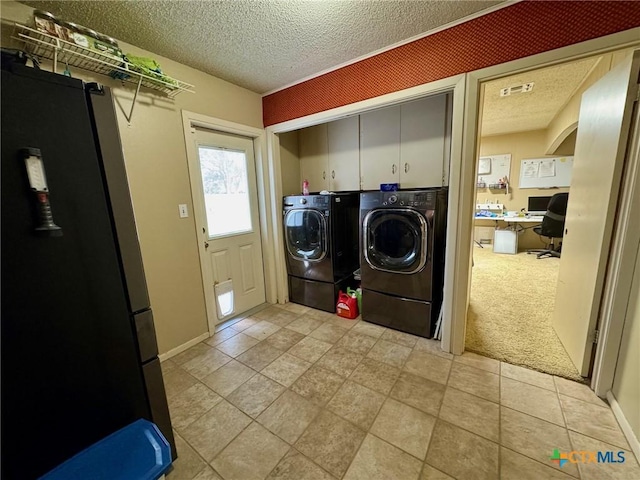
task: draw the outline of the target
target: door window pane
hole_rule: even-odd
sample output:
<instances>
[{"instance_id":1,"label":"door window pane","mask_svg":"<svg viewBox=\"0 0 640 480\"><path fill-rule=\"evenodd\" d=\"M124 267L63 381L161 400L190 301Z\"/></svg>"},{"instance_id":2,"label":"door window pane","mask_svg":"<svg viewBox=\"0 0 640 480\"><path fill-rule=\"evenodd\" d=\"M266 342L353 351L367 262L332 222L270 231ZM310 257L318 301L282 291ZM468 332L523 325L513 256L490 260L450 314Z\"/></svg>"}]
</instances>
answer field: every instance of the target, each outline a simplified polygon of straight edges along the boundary
<instances>
[{"instance_id":1,"label":"door window pane","mask_svg":"<svg viewBox=\"0 0 640 480\"><path fill-rule=\"evenodd\" d=\"M199 156L209 237L210 238L248 232L252 231L252 227L246 156L244 152L205 146L199 146Z\"/></svg>"}]
</instances>

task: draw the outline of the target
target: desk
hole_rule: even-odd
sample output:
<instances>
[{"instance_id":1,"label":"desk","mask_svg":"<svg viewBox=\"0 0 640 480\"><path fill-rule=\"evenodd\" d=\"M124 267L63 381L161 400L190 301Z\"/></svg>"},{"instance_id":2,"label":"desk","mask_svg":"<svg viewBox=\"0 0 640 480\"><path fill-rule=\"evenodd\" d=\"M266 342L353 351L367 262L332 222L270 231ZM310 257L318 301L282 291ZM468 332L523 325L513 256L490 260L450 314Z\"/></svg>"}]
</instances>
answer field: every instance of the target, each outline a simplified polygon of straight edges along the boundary
<instances>
[{"instance_id":1,"label":"desk","mask_svg":"<svg viewBox=\"0 0 640 480\"><path fill-rule=\"evenodd\" d=\"M501 220L507 223L514 223L516 224L521 223L542 223L544 216L517 217L506 217L506 216L501 218Z\"/></svg>"},{"instance_id":2,"label":"desk","mask_svg":"<svg viewBox=\"0 0 640 480\"><path fill-rule=\"evenodd\" d=\"M506 216L502 215L491 217L474 215L474 220L490 220L494 221L496 230L498 230L498 221L503 222L507 224L507 229L516 232L522 231L526 228L520 225L522 224L528 223L531 224L538 224L542 223L544 216L538 216L522 217L514 216ZM482 248L484 248L482 244L476 240L474 240L476 244Z\"/></svg>"},{"instance_id":3,"label":"desk","mask_svg":"<svg viewBox=\"0 0 640 480\"><path fill-rule=\"evenodd\" d=\"M492 220L496 222L502 221L508 224L533 223L542 223L544 216L516 217L518 216L510 217L501 215L493 217L481 216L474 216L474 220Z\"/></svg>"}]
</instances>

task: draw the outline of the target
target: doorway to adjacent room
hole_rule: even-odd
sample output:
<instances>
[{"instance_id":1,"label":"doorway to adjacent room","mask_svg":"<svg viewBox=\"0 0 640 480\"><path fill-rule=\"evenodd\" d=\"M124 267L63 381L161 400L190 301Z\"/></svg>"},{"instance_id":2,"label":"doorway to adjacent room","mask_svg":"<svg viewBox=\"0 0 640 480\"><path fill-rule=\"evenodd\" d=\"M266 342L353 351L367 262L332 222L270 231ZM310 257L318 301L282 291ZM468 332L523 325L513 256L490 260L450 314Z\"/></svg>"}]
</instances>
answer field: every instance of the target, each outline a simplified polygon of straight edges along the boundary
<instances>
[{"instance_id":1,"label":"doorway to adjacent room","mask_svg":"<svg viewBox=\"0 0 640 480\"><path fill-rule=\"evenodd\" d=\"M566 351L571 342L561 321L554 317L559 276L567 281L567 269L560 266L576 255L561 251L564 224L550 236L544 236L545 207L539 212L529 212L538 199L547 198L546 206L557 193L571 193L570 184L581 94L607 73L624 55L616 52L490 81L484 84L479 139L479 157L477 165L476 205L472 275L465 344L466 349L510 363L577 380L587 375L579 362ZM555 235L553 254L547 253L538 258L527 250L548 248ZM552 216L557 221L565 220L560 212ZM581 274L574 269L573 275Z\"/></svg>"}]
</instances>

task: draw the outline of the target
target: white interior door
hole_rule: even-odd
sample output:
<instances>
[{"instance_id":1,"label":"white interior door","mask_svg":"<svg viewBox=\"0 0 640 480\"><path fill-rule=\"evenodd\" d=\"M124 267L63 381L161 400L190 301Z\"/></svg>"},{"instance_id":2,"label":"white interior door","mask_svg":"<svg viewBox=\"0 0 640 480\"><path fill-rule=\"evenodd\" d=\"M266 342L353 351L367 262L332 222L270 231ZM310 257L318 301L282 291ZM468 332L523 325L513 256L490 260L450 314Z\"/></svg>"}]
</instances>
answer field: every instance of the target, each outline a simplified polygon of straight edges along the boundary
<instances>
[{"instance_id":1,"label":"white interior door","mask_svg":"<svg viewBox=\"0 0 640 480\"><path fill-rule=\"evenodd\" d=\"M591 357L614 221L634 104L638 93L638 77L640 62L640 51L636 51L633 56L620 64L583 94L580 111L573 169L565 227L555 309L552 321L554 327L572 361L583 376L588 376Z\"/></svg>"},{"instance_id":2,"label":"white interior door","mask_svg":"<svg viewBox=\"0 0 640 480\"><path fill-rule=\"evenodd\" d=\"M195 159L190 158L192 175L192 189L197 225L201 238L200 253L209 324L216 323L246 311L265 302L265 291L262 250L261 244L255 163L253 141L248 138L196 128L195 135Z\"/></svg>"}]
</instances>

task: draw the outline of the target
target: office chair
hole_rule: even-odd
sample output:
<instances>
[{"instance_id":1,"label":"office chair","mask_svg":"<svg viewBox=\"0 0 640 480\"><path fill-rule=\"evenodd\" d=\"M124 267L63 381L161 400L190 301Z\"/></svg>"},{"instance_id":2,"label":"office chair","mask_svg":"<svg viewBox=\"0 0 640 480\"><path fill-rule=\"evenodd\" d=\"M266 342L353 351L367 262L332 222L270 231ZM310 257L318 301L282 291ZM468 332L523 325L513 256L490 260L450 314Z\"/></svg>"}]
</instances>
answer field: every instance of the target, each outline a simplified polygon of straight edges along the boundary
<instances>
[{"instance_id":1,"label":"office chair","mask_svg":"<svg viewBox=\"0 0 640 480\"><path fill-rule=\"evenodd\" d=\"M537 253L537 258L554 257L561 257L561 242L556 247L554 239L563 237L568 198L568 193L557 193L552 196L540 226L533 227L533 231L542 236L548 237L550 241L547 249L529 249L526 253Z\"/></svg>"}]
</instances>

